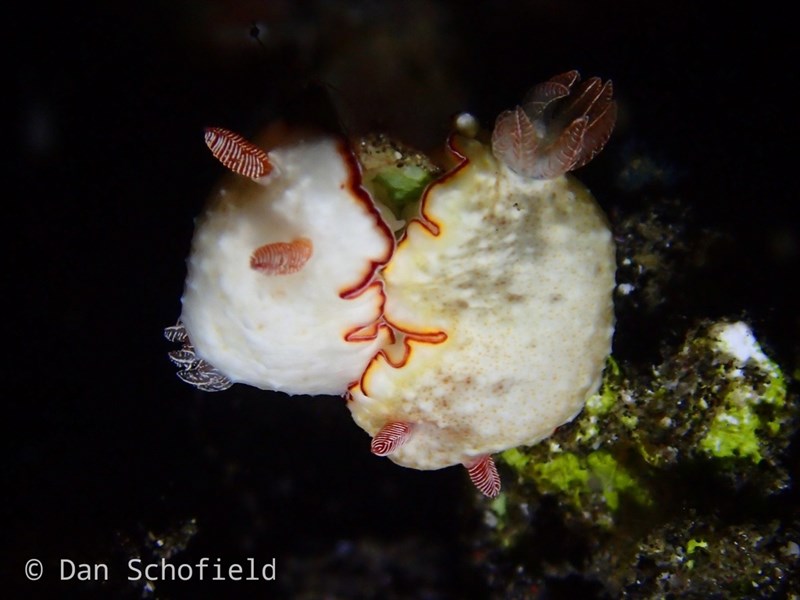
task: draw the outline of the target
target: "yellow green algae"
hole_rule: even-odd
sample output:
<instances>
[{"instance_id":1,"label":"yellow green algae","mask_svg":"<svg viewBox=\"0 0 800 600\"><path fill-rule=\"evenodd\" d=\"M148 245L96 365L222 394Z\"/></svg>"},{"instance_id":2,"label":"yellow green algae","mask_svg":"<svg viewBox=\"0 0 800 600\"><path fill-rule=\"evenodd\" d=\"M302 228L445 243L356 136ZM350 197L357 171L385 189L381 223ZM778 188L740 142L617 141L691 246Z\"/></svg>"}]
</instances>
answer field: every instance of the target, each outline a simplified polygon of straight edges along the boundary
<instances>
[{"instance_id":1,"label":"yellow green algae","mask_svg":"<svg viewBox=\"0 0 800 600\"><path fill-rule=\"evenodd\" d=\"M616 511L620 505L620 494L627 494L639 504L650 504L651 500L648 493L628 470L619 463L608 451L597 451L584 456L572 453L556 453L547 462L533 463L520 449L512 449L502 453L502 459L516 470L520 475L533 477L542 492L562 494L567 497L574 507L581 508L586 502L588 496L598 493L609 510Z\"/></svg>"},{"instance_id":2,"label":"yellow green algae","mask_svg":"<svg viewBox=\"0 0 800 600\"><path fill-rule=\"evenodd\" d=\"M362 184L378 204L387 207L396 219L403 219L415 214L418 203L427 185L441 173L441 169L432 163L428 157L398 141L383 135L371 135L360 139L354 148L362 169Z\"/></svg>"},{"instance_id":3,"label":"yellow green algae","mask_svg":"<svg viewBox=\"0 0 800 600\"><path fill-rule=\"evenodd\" d=\"M617 358L609 359L599 392L587 400L585 410L571 423L559 428L552 437L537 445L507 450L497 457L504 484L503 495L492 503L485 503L489 538L505 552L528 554L531 582L542 556L527 546L541 536L541 521L558 522L559 538L592 549L582 564L564 562L555 572L599 578L608 594L629 597L663 597L671 591L703 590L732 597L751 597L741 591L753 584L763 593L780 588L778 573L800 571L800 551L792 555L800 539L796 519L785 525L769 520L759 524L730 525L715 509L715 498L741 497L741 502L767 506L769 499L786 493L790 481L784 460L785 451L797 427L797 403L778 364L766 355L749 325L740 321L705 321L690 330L682 342L664 353L665 359L642 374ZM663 571L663 579L642 577L642 565L656 562ZM703 495L709 498L704 512L682 510ZM725 561L726 554L742 573L732 574ZM759 570L758 563L776 565L773 573Z\"/></svg>"},{"instance_id":4,"label":"yellow green algae","mask_svg":"<svg viewBox=\"0 0 800 600\"><path fill-rule=\"evenodd\" d=\"M693 554L696 549L700 548L704 549L708 549L708 541L702 540L690 539L687 544L686 550L687 554Z\"/></svg>"},{"instance_id":5,"label":"yellow green algae","mask_svg":"<svg viewBox=\"0 0 800 600\"><path fill-rule=\"evenodd\" d=\"M707 550L709 546L708 541L702 540L690 539L686 545L686 554L690 556L694 554L698 549L703 550ZM687 568L691 569L694 568L694 559L688 559L686 563Z\"/></svg>"},{"instance_id":6,"label":"yellow green algae","mask_svg":"<svg viewBox=\"0 0 800 600\"><path fill-rule=\"evenodd\" d=\"M516 472L520 479L533 481L544 493L562 493L578 507L581 494L589 487L609 501L621 493L631 493L640 500L647 497L637 477L628 474L630 459L620 461L617 457L634 451L643 462L642 475L653 475L649 469L673 466L683 460L718 459L727 466L732 461L755 463L773 459L787 443L785 428L797 410L788 404L786 382L779 367L764 354L748 326L741 322L706 323L690 333L682 346L654 370L651 377L634 380L626 375L614 358L609 359L600 391L588 399L584 410L574 422L560 429L545 443L529 448L512 449L501 454L501 460ZM618 501L605 502L612 511L618 507ZM603 477L609 470L613 466L614 478ZM595 485L589 486L590 476L595 478Z\"/></svg>"},{"instance_id":7,"label":"yellow green algae","mask_svg":"<svg viewBox=\"0 0 800 600\"><path fill-rule=\"evenodd\" d=\"M700 444L703 451L716 458L747 458L758 464L762 459L761 447L766 443L764 437L779 435L782 423L781 413L786 401L786 381L778 366L766 357L750 331L743 323L717 325L711 329L710 336L719 352L730 359L722 368L722 375L728 382L721 405ZM753 377L745 377L743 368L754 370Z\"/></svg>"},{"instance_id":8,"label":"yellow green algae","mask_svg":"<svg viewBox=\"0 0 800 600\"><path fill-rule=\"evenodd\" d=\"M405 164L401 166L392 166L384 169L374 177L373 181L378 190L375 194L386 199L399 215L402 211L402 207L407 204L418 200L425 188L434 178L432 173L415 164Z\"/></svg>"}]
</instances>

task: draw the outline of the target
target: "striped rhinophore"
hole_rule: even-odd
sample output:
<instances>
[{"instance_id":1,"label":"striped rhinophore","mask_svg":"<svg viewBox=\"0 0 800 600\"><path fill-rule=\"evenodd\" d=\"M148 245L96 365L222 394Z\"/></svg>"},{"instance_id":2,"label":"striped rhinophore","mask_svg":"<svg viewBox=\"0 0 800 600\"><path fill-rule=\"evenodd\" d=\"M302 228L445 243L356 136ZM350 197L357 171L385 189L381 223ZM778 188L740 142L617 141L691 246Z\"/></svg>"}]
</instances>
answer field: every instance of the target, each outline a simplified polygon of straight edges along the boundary
<instances>
[{"instance_id":1,"label":"striped rhinophore","mask_svg":"<svg viewBox=\"0 0 800 600\"><path fill-rule=\"evenodd\" d=\"M214 156L227 168L235 173L254 179L258 179L267 175L272 171L272 165L266 152L241 136L224 128L214 127L205 128L205 141Z\"/></svg>"},{"instance_id":2,"label":"striped rhinophore","mask_svg":"<svg viewBox=\"0 0 800 600\"><path fill-rule=\"evenodd\" d=\"M390 422L382 428L374 437L371 443L371 452L377 456L386 456L392 453L398 448L407 442L412 432L412 425L404 422Z\"/></svg>"},{"instance_id":3,"label":"striped rhinophore","mask_svg":"<svg viewBox=\"0 0 800 600\"><path fill-rule=\"evenodd\" d=\"M310 258L313 250L312 242L306 238L300 238L291 242L277 242L263 245L256 249L250 257L250 267L267 275L283 275L292 274L300 271Z\"/></svg>"}]
</instances>

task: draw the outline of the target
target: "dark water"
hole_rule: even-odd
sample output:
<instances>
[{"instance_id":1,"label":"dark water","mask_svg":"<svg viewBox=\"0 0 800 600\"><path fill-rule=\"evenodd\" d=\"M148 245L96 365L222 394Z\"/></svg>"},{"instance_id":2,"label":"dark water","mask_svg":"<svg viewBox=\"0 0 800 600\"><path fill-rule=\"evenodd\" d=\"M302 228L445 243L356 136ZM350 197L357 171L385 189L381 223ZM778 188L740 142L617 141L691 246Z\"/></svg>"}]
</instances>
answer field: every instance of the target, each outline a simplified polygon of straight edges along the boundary
<instances>
[{"instance_id":1,"label":"dark water","mask_svg":"<svg viewBox=\"0 0 800 600\"><path fill-rule=\"evenodd\" d=\"M331 597L483 597L486 593L469 542L474 522L462 472L416 473L376 459L339 398L291 398L239 388L212 396L196 392L176 379L160 330L177 318L193 217L221 171L202 143L203 126L220 125L249 134L276 115L343 125L352 132L381 128L428 151L441 142L454 112L469 109L488 127L497 113L519 101L529 85L571 68L613 79L621 109L617 131L602 156L580 174L613 217L637 210L645 197L673 196L693 210L695 230L714 229L725 238L691 279L671 323L703 316L746 317L789 372L798 361L798 239L795 168L797 115L796 40L777 10L714 10L680 2L500 2L474 7L460 3L240 2L115 3L115 8L35 5L11 24L22 45L10 56L13 145L9 165L14 186L5 199L8 248L5 252L5 408L3 575L4 588L22 596L140 597L144 586L126 581L129 556L155 560L159 539L187 548L174 560L195 563L204 556L228 563L277 559L277 581L230 584L158 583L158 597L285 597L328 590ZM58 582L58 560L109 564L108 583ZM664 178L620 185L617 176L634 151L645 153L663 167ZM621 342L657 352L657 333L624 332ZM41 558L46 572L40 582L27 582L22 569L29 558Z\"/></svg>"}]
</instances>

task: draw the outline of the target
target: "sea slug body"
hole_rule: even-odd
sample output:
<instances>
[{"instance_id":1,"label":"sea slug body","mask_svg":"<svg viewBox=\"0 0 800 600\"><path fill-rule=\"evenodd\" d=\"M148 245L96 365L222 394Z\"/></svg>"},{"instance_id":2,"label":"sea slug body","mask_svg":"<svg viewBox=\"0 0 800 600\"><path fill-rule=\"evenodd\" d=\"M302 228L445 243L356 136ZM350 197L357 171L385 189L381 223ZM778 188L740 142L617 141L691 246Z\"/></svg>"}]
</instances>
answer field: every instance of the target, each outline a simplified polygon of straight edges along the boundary
<instances>
[{"instance_id":1,"label":"sea slug body","mask_svg":"<svg viewBox=\"0 0 800 600\"><path fill-rule=\"evenodd\" d=\"M598 386L612 340L615 249L606 218L586 188L563 172L574 166L581 152L595 153L594 141L584 151L580 147L558 165L546 153L559 151L546 146L545 158L522 147L516 156L528 154L527 162L507 164L480 141L455 135L448 146L457 165L428 189L421 202L420 217L412 221L384 273L387 297L385 317L395 330L395 343L377 354L358 383L351 387L349 407L356 422L378 441L381 453L400 465L420 469L436 469L463 463L477 487L491 497L499 492L499 482L490 455L512 447L533 444L551 435L555 428L573 419ZM547 179L514 171L537 160L546 167ZM574 118L591 126L591 120L580 114Z\"/></svg>"},{"instance_id":2,"label":"sea slug body","mask_svg":"<svg viewBox=\"0 0 800 600\"><path fill-rule=\"evenodd\" d=\"M521 445L535 444L577 415L597 388L612 344L615 249L607 219L587 189L566 173L591 161L608 140L617 118L611 83L593 77L581 83L574 70L535 86L522 105L499 115L489 144L483 143L475 118L460 118L460 131L448 140L451 169L428 185L428 169L371 174L377 182L401 181L403 190L426 184L417 215L392 214L361 187L361 169L343 140L325 136L284 135L283 141L258 146L224 129L210 128L205 139L212 152L233 174L221 185L195 228L179 324L166 329L167 338L184 346L170 353L182 379L206 391L222 390L237 382L293 394L345 394L354 421L372 437L371 451L406 467L428 470L463 464L476 487L490 497L500 493L500 480L491 454ZM398 230L398 243L387 222Z\"/></svg>"},{"instance_id":3,"label":"sea slug body","mask_svg":"<svg viewBox=\"0 0 800 600\"><path fill-rule=\"evenodd\" d=\"M388 337L381 321L385 292L375 272L391 257L395 240L366 192L361 189L358 166L343 140L322 136L290 137L266 153L237 135L215 127L207 132L207 144L224 165L236 171L220 187L196 225L188 267L179 327L168 330L187 345L179 354L182 378L204 389L221 389L237 382L293 394L343 394ZM259 161L268 160L268 168L259 168Z\"/></svg>"}]
</instances>

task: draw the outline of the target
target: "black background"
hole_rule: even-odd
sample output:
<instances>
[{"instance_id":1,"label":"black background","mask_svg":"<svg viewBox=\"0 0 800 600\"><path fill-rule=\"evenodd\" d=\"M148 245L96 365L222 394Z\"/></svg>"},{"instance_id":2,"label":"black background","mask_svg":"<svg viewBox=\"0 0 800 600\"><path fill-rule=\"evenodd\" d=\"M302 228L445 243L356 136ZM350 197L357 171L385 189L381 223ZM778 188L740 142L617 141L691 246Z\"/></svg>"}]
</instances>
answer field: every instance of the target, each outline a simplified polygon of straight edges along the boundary
<instances>
[{"instance_id":1,"label":"black background","mask_svg":"<svg viewBox=\"0 0 800 600\"><path fill-rule=\"evenodd\" d=\"M197 392L176 379L160 330L177 318L193 219L221 170L202 143L203 126L220 125L249 134L278 114L326 121L326 66L344 44L352 49L371 18L413 23L415 3L330 2L343 14L368 15L356 31L334 25L320 3L208 2L118 2L110 6L33 4L8 21L16 47L10 55L11 151L5 160L13 186L5 196L3 422L9 427L3 441L3 588L26 597L64 594L138 597L142 590L119 581L132 547L147 553L147 532L165 532L194 517L199 531L179 561L218 556L229 562L277 557L279 583L230 585L225 592L238 597L285 595L289 586L304 590L321 568L311 557L331 555L372 540L380 547L408 541L413 548L432 547L436 570L429 597L480 597L486 592L469 566L473 517L467 506L468 481L458 469L419 474L370 456L367 436L353 424L341 398L291 398L240 387L214 396ZM721 9L690 2L506 2L482 3L434 2L444 54L426 57L442 67L460 106L406 88L375 90L385 104L366 111L347 99L350 114L386 112L384 121L361 121L360 128L386 127L403 138L402 125L419 113L424 124L409 130L405 140L427 150L444 137L452 113L468 108L488 126L497 113L518 101L530 85L570 68L613 78L621 110L619 126L604 155L580 174L612 215L637 210L635 194L615 194L613 179L629 144L641 144L680 173L671 193L693 208L699 226L721 231L731 242L697 281L685 316L746 316L774 356L790 371L797 364L798 294L797 165L797 38L786 16L768 3ZM110 563L114 581L101 587L53 580L57 558ZM32 584L23 578L24 561L34 556L45 562L44 580ZM197 597L201 590L189 584L160 588L165 597ZM420 597L422 591L399 577L397 597ZM410 43L397 41L396 59L402 61ZM366 77L364 90L385 81ZM410 64L410 78L426 64ZM261 44L249 35L255 23ZM215 41L222 31L234 41ZM263 41L278 31L279 42Z\"/></svg>"}]
</instances>

